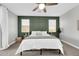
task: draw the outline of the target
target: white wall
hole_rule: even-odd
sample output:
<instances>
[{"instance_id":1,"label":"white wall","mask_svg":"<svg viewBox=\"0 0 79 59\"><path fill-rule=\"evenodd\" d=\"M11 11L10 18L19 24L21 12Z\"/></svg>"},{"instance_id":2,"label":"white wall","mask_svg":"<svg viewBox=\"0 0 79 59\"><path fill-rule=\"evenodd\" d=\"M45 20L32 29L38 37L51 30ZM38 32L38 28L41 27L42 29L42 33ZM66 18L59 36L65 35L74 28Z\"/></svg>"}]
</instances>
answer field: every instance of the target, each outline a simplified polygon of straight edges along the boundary
<instances>
[{"instance_id":1,"label":"white wall","mask_svg":"<svg viewBox=\"0 0 79 59\"><path fill-rule=\"evenodd\" d=\"M79 47L79 30L77 28L77 20L79 20L79 6L76 7L64 14L65 15L60 16L60 26L62 29L62 33L60 34L60 38L65 41L67 41L67 42L72 44L78 47Z\"/></svg>"},{"instance_id":2,"label":"white wall","mask_svg":"<svg viewBox=\"0 0 79 59\"><path fill-rule=\"evenodd\" d=\"M7 48L10 44L12 44L17 36L17 16L10 12L6 7L2 6L0 6L1 10L1 14L2 13L0 18L1 18L0 22L2 29L2 40L1 44L3 49Z\"/></svg>"},{"instance_id":3,"label":"white wall","mask_svg":"<svg viewBox=\"0 0 79 59\"><path fill-rule=\"evenodd\" d=\"M2 39L1 35L2 37L1 32L1 27L0 30L0 47L1 49L2 45L1 41L2 43ZM2 9L1 11L1 5L0 8L0 28L1 26L1 16L2 12L1 14Z\"/></svg>"},{"instance_id":4,"label":"white wall","mask_svg":"<svg viewBox=\"0 0 79 59\"><path fill-rule=\"evenodd\" d=\"M17 20L17 16L8 10L8 43L10 44L15 41L15 40L17 36L17 31L18 33L17 28L18 28L17 25L18 25Z\"/></svg>"}]
</instances>

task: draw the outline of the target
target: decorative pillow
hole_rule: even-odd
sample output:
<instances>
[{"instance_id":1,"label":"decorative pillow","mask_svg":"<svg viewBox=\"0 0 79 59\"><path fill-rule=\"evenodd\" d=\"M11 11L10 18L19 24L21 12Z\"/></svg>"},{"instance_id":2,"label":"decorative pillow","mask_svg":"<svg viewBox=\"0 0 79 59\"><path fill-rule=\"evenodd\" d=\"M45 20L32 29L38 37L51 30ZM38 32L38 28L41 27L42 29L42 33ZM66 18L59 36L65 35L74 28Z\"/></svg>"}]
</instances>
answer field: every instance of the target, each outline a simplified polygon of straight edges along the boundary
<instances>
[{"instance_id":1,"label":"decorative pillow","mask_svg":"<svg viewBox=\"0 0 79 59\"><path fill-rule=\"evenodd\" d=\"M37 32L36 35L41 36L43 34L41 32Z\"/></svg>"},{"instance_id":2,"label":"decorative pillow","mask_svg":"<svg viewBox=\"0 0 79 59\"><path fill-rule=\"evenodd\" d=\"M36 31L32 31L32 35L36 35Z\"/></svg>"},{"instance_id":3,"label":"decorative pillow","mask_svg":"<svg viewBox=\"0 0 79 59\"><path fill-rule=\"evenodd\" d=\"M32 31L32 35L34 36L41 35L41 32L39 31Z\"/></svg>"},{"instance_id":4,"label":"decorative pillow","mask_svg":"<svg viewBox=\"0 0 79 59\"><path fill-rule=\"evenodd\" d=\"M35 36L42 36L43 34L43 36L47 35L47 31L32 31L32 35Z\"/></svg>"},{"instance_id":5,"label":"decorative pillow","mask_svg":"<svg viewBox=\"0 0 79 59\"><path fill-rule=\"evenodd\" d=\"M46 35L47 33L47 31L41 31L42 33L42 35Z\"/></svg>"}]
</instances>

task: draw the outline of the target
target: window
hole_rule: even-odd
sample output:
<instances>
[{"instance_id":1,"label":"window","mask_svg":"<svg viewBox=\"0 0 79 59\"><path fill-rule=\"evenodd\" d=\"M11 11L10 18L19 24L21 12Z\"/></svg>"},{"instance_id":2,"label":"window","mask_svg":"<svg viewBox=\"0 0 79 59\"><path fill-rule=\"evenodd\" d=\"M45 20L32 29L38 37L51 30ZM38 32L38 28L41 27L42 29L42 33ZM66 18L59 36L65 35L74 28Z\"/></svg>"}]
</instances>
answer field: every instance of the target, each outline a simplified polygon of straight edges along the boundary
<instances>
[{"instance_id":1,"label":"window","mask_svg":"<svg viewBox=\"0 0 79 59\"><path fill-rule=\"evenodd\" d=\"M49 21L49 32L56 32L56 20L52 19L50 20Z\"/></svg>"},{"instance_id":2,"label":"window","mask_svg":"<svg viewBox=\"0 0 79 59\"><path fill-rule=\"evenodd\" d=\"M21 32L29 32L29 27L30 29L29 25L29 21L30 23L29 19L22 19L21 21L22 27L21 28Z\"/></svg>"}]
</instances>

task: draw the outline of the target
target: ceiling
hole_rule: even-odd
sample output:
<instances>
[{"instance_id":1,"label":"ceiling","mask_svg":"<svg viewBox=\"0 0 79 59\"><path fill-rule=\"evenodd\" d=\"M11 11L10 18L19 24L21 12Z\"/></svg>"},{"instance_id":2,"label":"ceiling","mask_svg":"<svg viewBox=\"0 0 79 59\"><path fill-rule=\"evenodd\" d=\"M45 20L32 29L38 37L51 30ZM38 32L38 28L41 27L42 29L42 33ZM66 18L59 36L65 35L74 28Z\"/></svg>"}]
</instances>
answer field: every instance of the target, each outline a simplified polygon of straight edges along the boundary
<instances>
[{"instance_id":1,"label":"ceiling","mask_svg":"<svg viewBox=\"0 0 79 59\"><path fill-rule=\"evenodd\" d=\"M33 12L32 10L38 5L34 3L3 3L2 5L6 6L7 8L15 14L19 16L60 16L67 12L78 5L79 5L78 3L59 3L58 5L54 6L48 6L46 7L47 11L45 14L43 11L39 11L39 10Z\"/></svg>"}]
</instances>

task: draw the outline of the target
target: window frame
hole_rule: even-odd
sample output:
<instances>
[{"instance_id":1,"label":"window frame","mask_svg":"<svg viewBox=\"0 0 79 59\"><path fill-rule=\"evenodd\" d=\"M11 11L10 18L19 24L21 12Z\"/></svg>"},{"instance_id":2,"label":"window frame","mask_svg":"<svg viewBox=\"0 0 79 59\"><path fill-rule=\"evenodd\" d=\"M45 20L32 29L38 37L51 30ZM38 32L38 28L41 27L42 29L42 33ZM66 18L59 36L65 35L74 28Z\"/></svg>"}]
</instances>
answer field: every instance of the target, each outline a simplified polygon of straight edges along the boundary
<instances>
[{"instance_id":1,"label":"window frame","mask_svg":"<svg viewBox=\"0 0 79 59\"><path fill-rule=\"evenodd\" d=\"M53 33L57 32L57 26L56 21L57 23L56 19L49 19L48 22L48 32L55 32ZM53 31L50 31L50 27L51 27L49 22L51 21L55 21L55 27L55 31L51 30ZM52 25L52 29L53 27L54 25Z\"/></svg>"},{"instance_id":2,"label":"window frame","mask_svg":"<svg viewBox=\"0 0 79 59\"><path fill-rule=\"evenodd\" d=\"M30 20L28 19L21 19L21 32L23 33L27 32L26 33L30 31ZM28 26L28 31L23 31L22 27L23 25L26 26ZM24 25L22 22L24 21L22 20L26 21L26 23L29 22L29 23ZM27 21L27 20L28 20L29 21Z\"/></svg>"}]
</instances>

